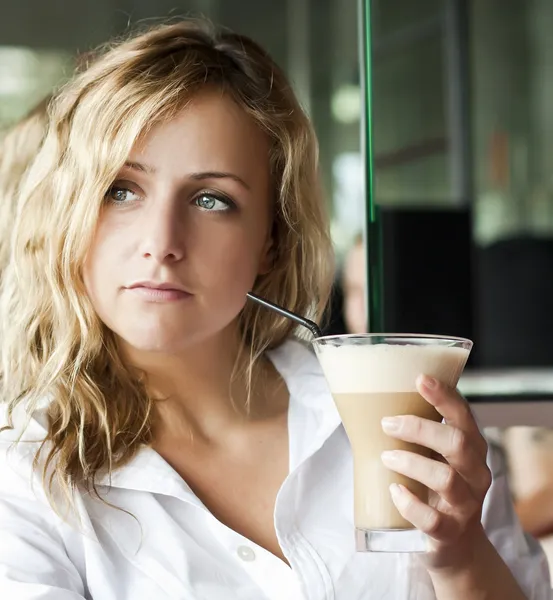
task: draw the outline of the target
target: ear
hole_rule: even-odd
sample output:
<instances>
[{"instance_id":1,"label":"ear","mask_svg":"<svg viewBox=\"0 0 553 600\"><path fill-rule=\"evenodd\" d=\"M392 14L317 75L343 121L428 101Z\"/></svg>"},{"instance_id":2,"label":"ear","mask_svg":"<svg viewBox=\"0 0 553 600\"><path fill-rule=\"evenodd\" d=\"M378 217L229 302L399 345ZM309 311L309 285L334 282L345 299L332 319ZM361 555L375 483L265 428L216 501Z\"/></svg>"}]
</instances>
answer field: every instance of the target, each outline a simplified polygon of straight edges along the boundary
<instances>
[{"instance_id":1,"label":"ear","mask_svg":"<svg viewBox=\"0 0 553 600\"><path fill-rule=\"evenodd\" d=\"M258 275L264 275L268 273L272 270L276 256L276 249L274 241L274 236L272 232L271 232L266 241L263 247L261 254L258 271Z\"/></svg>"}]
</instances>

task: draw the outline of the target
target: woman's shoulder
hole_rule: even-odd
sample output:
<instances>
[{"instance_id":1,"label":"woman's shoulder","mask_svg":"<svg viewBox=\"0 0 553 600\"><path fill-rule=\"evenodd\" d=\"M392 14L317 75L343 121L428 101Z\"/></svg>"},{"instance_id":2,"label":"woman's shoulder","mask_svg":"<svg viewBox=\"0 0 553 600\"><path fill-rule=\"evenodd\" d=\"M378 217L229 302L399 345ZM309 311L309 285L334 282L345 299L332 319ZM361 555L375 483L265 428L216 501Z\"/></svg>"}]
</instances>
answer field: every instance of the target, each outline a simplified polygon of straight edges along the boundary
<instances>
[{"instance_id":1,"label":"woman's shoulder","mask_svg":"<svg viewBox=\"0 0 553 600\"><path fill-rule=\"evenodd\" d=\"M309 376L318 378L323 376L322 371L311 345L305 341L295 337L290 338L274 349L269 352L270 358L280 372L285 372L286 375L299 377L304 376Z\"/></svg>"},{"instance_id":2,"label":"woman's shoulder","mask_svg":"<svg viewBox=\"0 0 553 600\"><path fill-rule=\"evenodd\" d=\"M48 418L47 413L49 402L45 400L31 407L24 399L10 409L8 404L4 402L0 402L0 445L12 445L20 441L30 444L40 444L46 439L48 432Z\"/></svg>"},{"instance_id":3,"label":"woman's shoulder","mask_svg":"<svg viewBox=\"0 0 553 600\"><path fill-rule=\"evenodd\" d=\"M287 341L268 354L274 365L286 383L293 401L311 409L321 410L334 416L336 409L325 378L316 355L309 344L301 340L293 338Z\"/></svg>"},{"instance_id":4,"label":"woman's shoulder","mask_svg":"<svg viewBox=\"0 0 553 600\"><path fill-rule=\"evenodd\" d=\"M38 468L35 459L47 435L45 410L39 408L30 415L24 403L19 404L10 414L6 403L0 403L0 497L23 495L27 497L31 494L35 496L42 488L42 479L39 465Z\"/></svg>"}]
</instances>

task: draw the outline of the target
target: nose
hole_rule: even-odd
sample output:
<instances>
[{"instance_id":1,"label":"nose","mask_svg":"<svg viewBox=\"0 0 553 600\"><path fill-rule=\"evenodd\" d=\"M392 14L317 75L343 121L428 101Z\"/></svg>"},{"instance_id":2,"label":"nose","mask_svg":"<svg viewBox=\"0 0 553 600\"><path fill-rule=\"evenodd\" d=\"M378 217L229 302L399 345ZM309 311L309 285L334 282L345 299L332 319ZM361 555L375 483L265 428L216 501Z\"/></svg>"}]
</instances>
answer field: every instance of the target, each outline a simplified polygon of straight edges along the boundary
<instances>
[{"instance_id":1,"label":"nose","mask_svg":"<svg viewBox=\"0 0 553 600\"><path fill-rule=\"evenodd\" d=\"M144 258L160 263L174 263L183 259L185 255L183 228L176 203L153 203L150 210L144 212L142 216L142 230L140 251Z\"/></svg>"}]
</instances>

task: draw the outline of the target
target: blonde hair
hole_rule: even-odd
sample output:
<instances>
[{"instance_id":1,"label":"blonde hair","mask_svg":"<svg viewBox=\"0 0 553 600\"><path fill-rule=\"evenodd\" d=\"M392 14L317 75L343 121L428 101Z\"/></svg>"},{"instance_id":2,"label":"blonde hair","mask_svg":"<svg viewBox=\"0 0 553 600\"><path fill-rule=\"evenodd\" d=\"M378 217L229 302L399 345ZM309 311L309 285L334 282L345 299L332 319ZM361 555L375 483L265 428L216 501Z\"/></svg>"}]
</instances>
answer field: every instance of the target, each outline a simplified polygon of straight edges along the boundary
<instances>
[{"instance_id":1,"label":"blonde hair","mask_svg":"<svg viewBox=\"0 0 553 600\"><path fill-rule=\"evenodd\" d=\"M283 73L257 44L245 37L212 28L208 23L187 21L156 27L136 36L101 49L86 68L61 90L52 105L49 130L22 192L21 207L16 226L12 265L7 269L2 297L2 396L9 404L10 421L16 406L24 401L29 413L44 396L50 399L48 445L50 449L43 473L54 463L48 486L55 480L67 494L78 484L94 490L94 478L99 472L110 471L127 463L141 446L152 443L153 400L119 356L113 334L99 321L86 294L82 276L83 263L92 240L103 199L138 138L155 123L173 118L204 86L219 86L245 110L271 139L270 163L275 191L274 235L276 252L271 272L258 278L254 288L257 293L296 312L318 317L326 304L333 273L332 250L319 182L316 136ZM278 346L295 331L294 323L249 302L239 317L251 370L266 350Z\"/></svg>"},{"instance_id":2,"label":"blonde hair","mask_svg":"<svg viewBox=\"0 0 553 600\"><path fill-rule=\"evenodd\" d=\"M15 217L17 199L23 178L38 152L46 133L47 119L47 109L49 98L45 98L21 120L5 132L0 141L0 273L4 270L8 262L11 234Z\"/></svg>"}]
</instances>

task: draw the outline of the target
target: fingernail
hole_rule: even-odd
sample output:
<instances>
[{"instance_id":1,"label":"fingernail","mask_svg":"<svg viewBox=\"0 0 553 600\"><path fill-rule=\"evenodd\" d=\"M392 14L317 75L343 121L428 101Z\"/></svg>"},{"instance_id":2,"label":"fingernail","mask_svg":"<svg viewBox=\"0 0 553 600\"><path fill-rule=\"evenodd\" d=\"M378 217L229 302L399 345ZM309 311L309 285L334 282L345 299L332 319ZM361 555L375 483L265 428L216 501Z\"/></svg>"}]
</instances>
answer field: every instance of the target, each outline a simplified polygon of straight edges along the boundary
<instances>
[{"instance_id":1,"label":"fingernail","mask_svg":"<svg viewBox=\"0 0 553 600\"><path fill-rule=\"evenodd\" d=\"M421 376L420 381L421 384L428 389L433 389L437 387L438 383L438 381L434 378L424 375L425 376Z\"/></svg>"},{"instance_id":2,"label":"fingernail","mask_svg":"<svg viewBox=\"0 0 553 600\"><path fill-rule=\"evenodd\" d=\"M394 417L386 417L382 419L381 424L384 431L389 433L398 432L400 424L398 419Z\"/></svg>"},{"instance_id":3,"label":"fingernail","mask_svg":"<svg viewBox=\"0 0 553 600\"><path fill-rule=\"evenodd\" d=\"M401 487L397 484L396 483L392 483L389 487L390 493L394 501L400 498L400 497L402 493Z\"/></svg>"},{"instance_id":4,"label":"fingernail","mask_svg":"<svg viewBox=\"0 0 553 600\"><path fill-rule=\"evenodd\" d=\"M388 464L394 464L397 462L398 458L397 452L393 451L385 451L381 453L381 457L383 461L384 462Z\"/></svg>"}]
</instances>

